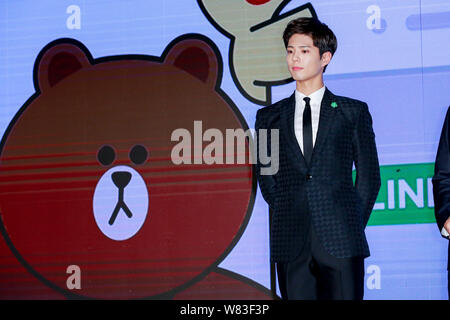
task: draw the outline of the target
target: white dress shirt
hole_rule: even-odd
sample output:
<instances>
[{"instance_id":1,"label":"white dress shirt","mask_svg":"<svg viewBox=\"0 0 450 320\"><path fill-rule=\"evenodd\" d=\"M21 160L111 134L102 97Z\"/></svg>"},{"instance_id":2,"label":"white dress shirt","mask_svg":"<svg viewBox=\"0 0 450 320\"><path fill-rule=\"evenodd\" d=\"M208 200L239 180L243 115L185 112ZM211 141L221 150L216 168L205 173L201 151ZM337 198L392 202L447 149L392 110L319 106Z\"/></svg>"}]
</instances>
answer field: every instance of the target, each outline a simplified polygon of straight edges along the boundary
<instances>
[{"instance_id":1,"label":"white dress shirt","mask_svg":"<svg viewBox=\"0 0 450 320\"><path fill-rule=\"evenodd\" d=\"M303 151L303 114L305 106L305 101L302 99L305 97L309 97L310 99L312 127L313 147L314 147L318 129L320 114L320 110L321 104L325 91L325 86L322 87L308 96L305 95L296 89L295 94L295 106L294 123L294 127L295 135L301 150Z\"/></svg>"}]
</instances>

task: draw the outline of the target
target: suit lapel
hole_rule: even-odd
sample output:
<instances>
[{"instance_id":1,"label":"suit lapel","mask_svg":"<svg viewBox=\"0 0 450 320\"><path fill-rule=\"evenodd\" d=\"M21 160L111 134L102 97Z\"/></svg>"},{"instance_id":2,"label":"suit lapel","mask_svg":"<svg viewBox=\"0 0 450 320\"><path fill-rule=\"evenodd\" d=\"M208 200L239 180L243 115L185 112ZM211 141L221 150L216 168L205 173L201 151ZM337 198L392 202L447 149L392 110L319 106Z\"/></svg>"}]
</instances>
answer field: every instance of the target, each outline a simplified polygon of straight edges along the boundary
<instances>
[{"instance_id":1,"label":"suit lapel","mask_svg":"<svg viewBox=\"0 0 450 320\"><path fill-rule=\"evenodd\" d=\"M331 126L333 122L335 115L335 108L331 107L331 103L333 102L334 95L326 88L321 104L319 119L319 125L318 129L315 143L311 160L311 164L313 164L315 159L323 146L325 142Z\"/></svg>"},{"instance_id":2,"label":"suit lapel","mask_svg":"<svg viewBox=\"0 0 450 320\"><path fill-rule=\"evenodd\" d=\"M307 168L306 162L295 135L294 126L295 104L295 94L294 92L281 109L281 116L282 126L281 130L287 142L288 147L291 151L294 156L294 164L298 166L301 171L306 172Z\"/></svg>"}]
</instances>

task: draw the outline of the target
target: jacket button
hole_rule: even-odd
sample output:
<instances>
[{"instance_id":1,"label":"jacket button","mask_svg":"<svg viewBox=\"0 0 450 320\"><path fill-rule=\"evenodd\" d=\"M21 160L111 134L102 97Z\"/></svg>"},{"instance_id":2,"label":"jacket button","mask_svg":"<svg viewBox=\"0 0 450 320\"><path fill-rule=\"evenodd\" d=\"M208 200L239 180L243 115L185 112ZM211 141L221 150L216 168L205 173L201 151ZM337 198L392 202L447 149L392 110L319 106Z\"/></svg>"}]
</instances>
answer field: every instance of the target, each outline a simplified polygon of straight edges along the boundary
<instances>
[{"instance_id":1,"label":"jacket button","mask_svg":"<svg viewBox=\"0 0 450 320\"><path fill-rule=\"evenodd\" d=\"M311 180L312 179L312 175L309 175L309 173L306 177L307 180Z\"/></svg>"}]
</instances>

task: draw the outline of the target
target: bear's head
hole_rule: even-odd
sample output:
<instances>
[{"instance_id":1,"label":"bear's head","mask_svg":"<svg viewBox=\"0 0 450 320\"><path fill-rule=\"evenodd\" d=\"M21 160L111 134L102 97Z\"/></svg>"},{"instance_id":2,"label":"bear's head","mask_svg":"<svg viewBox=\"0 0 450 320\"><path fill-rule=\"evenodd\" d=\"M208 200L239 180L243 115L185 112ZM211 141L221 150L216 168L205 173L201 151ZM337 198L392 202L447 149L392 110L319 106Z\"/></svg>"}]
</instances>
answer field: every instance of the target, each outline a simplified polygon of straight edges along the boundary
<instances>
[{"instance_id":1,"label":"bear's head","mask_svg":"<svg viewBox=\"0 0 450 320\"><path fill-rule=\"evenodd\" d=\"M36 92L22 107L9 125L0 145L0 222L3 235L10 248L26 268L49 286L69 296L100 298L124 298L157 297L180 290L199 279L224 259L242 234L252 209L255 184L252 166L248 164L207 164L203 161L194 161L190 164L174 164L171 153L178 141L172 141L172 133L181 127L192 133L192 156L200 154L194 149L204 147L205 141L194 146L194 121L200 121L203 129L216 128L225 134L226 129L247 129L245 122L231 100L220 90L221 64L219 52L208 39L199 36L180 38L173 41L160 57L138 55L116 56L94 59L82 43L69 39L59 39L46 46L36 60L34 74ZM69 266L79 267L82 288L71 290Z\"/></svg>"}]
</instances>

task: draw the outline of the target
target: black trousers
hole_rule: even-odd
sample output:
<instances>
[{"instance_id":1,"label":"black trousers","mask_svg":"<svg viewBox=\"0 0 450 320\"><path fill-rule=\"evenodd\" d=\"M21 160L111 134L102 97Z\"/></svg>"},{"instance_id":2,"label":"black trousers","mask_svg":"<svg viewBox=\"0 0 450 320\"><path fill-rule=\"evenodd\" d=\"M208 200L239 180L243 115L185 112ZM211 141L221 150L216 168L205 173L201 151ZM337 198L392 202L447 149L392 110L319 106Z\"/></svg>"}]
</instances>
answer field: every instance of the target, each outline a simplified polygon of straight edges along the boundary
<instances>
[{"instance_id":1,"label":"black trousers","mask_svg":"<svg viewBox=\"0 0 450 320\"><path fill-rule=\"evenodd\" d=\"M297 300L362 300L364 292L364 257L357 257L340 259L330 255L322 246L318 239L312 226L310 226L306 244L304 249L296 259L287 263L277 263L277 267L278 281L282 299Z\"/></svg>"}]
</instances>

